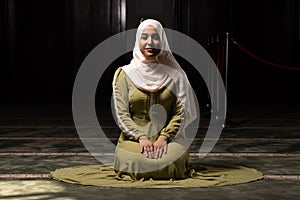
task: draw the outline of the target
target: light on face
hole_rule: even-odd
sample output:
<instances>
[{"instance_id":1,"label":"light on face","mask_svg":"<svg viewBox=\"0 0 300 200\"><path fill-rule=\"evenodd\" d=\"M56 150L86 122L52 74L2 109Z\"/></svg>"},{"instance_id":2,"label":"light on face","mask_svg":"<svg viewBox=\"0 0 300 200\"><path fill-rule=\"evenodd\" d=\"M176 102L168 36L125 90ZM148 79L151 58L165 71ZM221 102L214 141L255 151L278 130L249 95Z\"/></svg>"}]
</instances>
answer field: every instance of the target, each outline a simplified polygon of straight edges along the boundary
<instances>
[{"instance_id":1,"label":"light on face","mask_svg":"<svg viewBox=\"0 0 300 200\"><path fill-rule=\"evenodd\" d=\"M141 35L141 37L139 41L139 48L146 58L152 58L158 55L160 51L161 41L160 42L160 37L155 28L154 27L149 25L144 30Z\"/></svg>"}]
</instances>

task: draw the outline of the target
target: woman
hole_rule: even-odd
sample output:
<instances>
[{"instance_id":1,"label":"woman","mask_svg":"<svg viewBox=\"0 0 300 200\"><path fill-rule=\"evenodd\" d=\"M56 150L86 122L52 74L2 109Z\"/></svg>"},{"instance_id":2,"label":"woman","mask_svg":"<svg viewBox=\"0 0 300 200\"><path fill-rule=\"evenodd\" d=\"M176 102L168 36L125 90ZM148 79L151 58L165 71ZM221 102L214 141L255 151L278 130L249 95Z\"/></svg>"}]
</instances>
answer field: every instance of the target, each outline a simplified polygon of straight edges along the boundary
<instances>
[{"instance_id":1,"label":"woman","mask_svg":"<svg viewBox=\"0 0 300 200\"><path fill-rule=\"evenodd\" d=\"M133 52L133 58L129 65L123 66L116 70L113 83L113 96L115 108L115 112L119 127L122 131L116 146L114 168L117 173L117 177L121 178L125 175L129 175L134 179L148 178L157 179L182 179L189 176L189 145L186 139L185 133L185 129L196 117L196 111L191 87L185 73L181 68L175 59L170 50L164 29L158 21L152 19L148 19L140 23L137 31L135 45Z\"/></svg>"}]
</instances>

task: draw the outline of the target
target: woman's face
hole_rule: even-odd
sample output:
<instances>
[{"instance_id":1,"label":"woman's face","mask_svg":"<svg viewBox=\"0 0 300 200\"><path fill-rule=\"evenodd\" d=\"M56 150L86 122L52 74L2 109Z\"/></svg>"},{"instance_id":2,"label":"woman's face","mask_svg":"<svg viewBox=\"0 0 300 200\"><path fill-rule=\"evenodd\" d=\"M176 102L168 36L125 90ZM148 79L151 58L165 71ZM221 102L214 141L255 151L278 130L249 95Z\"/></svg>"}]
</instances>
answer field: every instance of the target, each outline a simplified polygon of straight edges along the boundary
<instances>
[{"instance_id":1,"label":"woman's face","mask_svg":"<svg viewBox=\"0 0 300 200\"><path fill-rule=\"evenodd\" d=\"M160 37L156 30L153 26L150 25L146 27L142 33L141 36L139 43L139 47L144 56L148 59L155 59L156 56L160 53L160 49L161 45Z\"/></svg>"}]
</instances>

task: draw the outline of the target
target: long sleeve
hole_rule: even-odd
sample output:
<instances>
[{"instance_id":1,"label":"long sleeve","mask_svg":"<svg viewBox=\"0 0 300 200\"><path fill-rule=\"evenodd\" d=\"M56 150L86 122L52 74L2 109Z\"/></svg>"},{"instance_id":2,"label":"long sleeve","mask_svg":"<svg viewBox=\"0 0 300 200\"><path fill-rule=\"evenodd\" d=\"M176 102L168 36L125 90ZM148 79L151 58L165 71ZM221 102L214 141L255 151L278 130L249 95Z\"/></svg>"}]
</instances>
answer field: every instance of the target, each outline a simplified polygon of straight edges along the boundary
<instances>
[{"instance_id":1,"label":"long sleeve","mask_svg":"<svg viewBox=\"0 0 300 200\"><path fill-rule=\"evenodd\" d=\"M114 77L113 86L113 95L115 111L116 116L119 128L120 128L125 135L127 137L131 140L133 140L137 141L140 136L147 135L141 131L132 119L131 116L129 109L129 95L128 78L127 80L124 72L123 72L121 68L119 68L115 73Z\"/></svg>"},{"instance_id":2,"label":"long sleeve","mask_svg":"<svg viewBox=\"0 0 300 200\"><path fill-rule=\"evenodd\" d=\"M169 142L173 139L183 126L184 121L183 118L183 108L179 99L175 97L172 107L170 119L166 127L161 130L160 135L163 135L167 137Z\"/></svg>"}]
</instances>

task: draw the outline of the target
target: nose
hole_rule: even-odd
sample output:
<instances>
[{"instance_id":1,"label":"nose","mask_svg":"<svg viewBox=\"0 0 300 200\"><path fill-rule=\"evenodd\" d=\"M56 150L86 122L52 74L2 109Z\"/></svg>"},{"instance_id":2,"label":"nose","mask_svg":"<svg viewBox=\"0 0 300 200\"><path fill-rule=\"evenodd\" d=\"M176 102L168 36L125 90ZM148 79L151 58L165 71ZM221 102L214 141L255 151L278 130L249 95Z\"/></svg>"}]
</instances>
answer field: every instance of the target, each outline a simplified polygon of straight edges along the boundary
<instances>
[{"instance_id":1,"label":"nose","mask_svg":"<svg viewBox=\"0 0 300 200\"><path fill-rule=\"evenodd\" d=\"M153 39L150 35L147 40L147 44L149 45L153 45Z\"/></svg>"}]
</instances>

